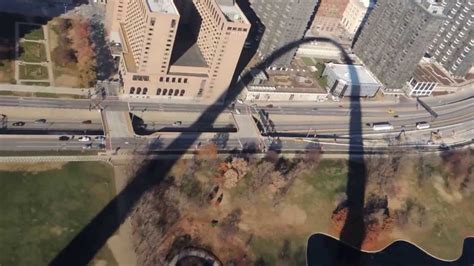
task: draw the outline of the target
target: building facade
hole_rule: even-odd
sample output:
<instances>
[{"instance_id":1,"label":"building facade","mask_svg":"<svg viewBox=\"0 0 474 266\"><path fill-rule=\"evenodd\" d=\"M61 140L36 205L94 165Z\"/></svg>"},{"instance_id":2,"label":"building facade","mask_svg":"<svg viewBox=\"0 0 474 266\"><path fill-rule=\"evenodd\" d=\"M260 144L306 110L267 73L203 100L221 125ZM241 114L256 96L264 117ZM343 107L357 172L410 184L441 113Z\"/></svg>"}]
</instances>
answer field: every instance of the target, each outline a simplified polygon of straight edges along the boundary
<instances>
[{"instance_id":1,"label":"building facade","mask_svg":"<svg viewBox=\"0 0 474 266\"><path fill-rule=\"evenodd\" d=\"M293 42L301 40L304 36L310 25L312 17L316 9L318 0L249 0L252 8L261 21L265 29L258 48L258 54L263 58L270 55L278 49ZM277 59L272 65L283 67L287 67L291 62L296 52L297 46Z\"/></svg>"},{"instance_id":2,"label":"building facade","mask_svg":"<svg viewBox=\"0 0 474 266\"><path fill-rule=\"evenodd\" d=\"M423 56L429 44L439 29L444 20L442 13L442 5L436 0L379 0L375 6L361 32L361 34L355 44L353 51L362 61L371 72L389 89L401 89L412 76L418 63Z\"/></svg>"},{"instance_id":3,"label":"building facade","mask_svg":"<svg viewBox=\"0 0 474 266\"><path fill-rule=\"evenodd\" d=\"M320 31L327 32L331 33L335 31L340 25L341 20L350 0L321 0L318 7L317 6L317 11L312 25L313 31Z\"/></svg>"},{"instance_id":4,"label":"building facade","mask_svg":"<svg viewBox=\"0 0 474 266\"><path fill-rule=\"evenodd\" d=\"M367 14L373 7L371 0L350 0L347 6L342 15L341 24L347 32L351 35L355 35L359 28L365 20Z\"/></svg>"},{"instance_id":5,"label":"building facade","mask_svg":"<svg viewBox=\"0 0 474 266\"><path fill-rule=\"evenodd\" d=\"M223 100L228 89L249 30L250 24L233 0L117 0L113 1L109 0L107 4L107 12L106 25L109 36L118 34L120 38L122 53L119 66L119 71L123 85L122 93L132 98L155 98L196 100L210 103Z\"/></svg>"},{"instance_id":6,"label":"building facade","mask_svg":"<svg viewBox=\"0 0 474 266\"><path fill-rule=\"evenodd\" d=\"M428 53L449 72L456 77L464 77L470 70L473 66L474 62L474 0L443 0L444 12L446 16L446 20L440 28L433 41L428 48Z\"/></svg>"},{"instance_id":7,"label":"building facade","mask_svg":"<svg viewBox=\"0 0 474 266\"><path fill-rule=\"evenodd\" d=\"M327 91L332 95L338 97L371 97L375 96L378 90L382 88L382 86L373 75L362 66L358 65L350 65L327 63L323 74L327 79Z\"/></svg>"}]
</instances>

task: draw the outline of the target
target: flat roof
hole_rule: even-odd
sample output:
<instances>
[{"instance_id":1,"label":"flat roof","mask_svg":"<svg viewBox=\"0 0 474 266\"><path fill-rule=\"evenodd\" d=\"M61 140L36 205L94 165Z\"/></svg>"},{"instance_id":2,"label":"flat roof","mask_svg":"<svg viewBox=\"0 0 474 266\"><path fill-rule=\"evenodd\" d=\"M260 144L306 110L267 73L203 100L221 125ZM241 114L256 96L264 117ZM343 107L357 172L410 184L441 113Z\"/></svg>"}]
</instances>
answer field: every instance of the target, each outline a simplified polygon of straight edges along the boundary
<instances>
[{"instance_id":1,"label":"flat roof","mask_svg":"<svg viewBox=\"0 0 474 266\"><path fill-rule=\"evenodd\" d=\"M379 81L363 66L359 65L355 65L337 64L329 63L325 66L331 69L335 73L338 78L343 80L350 84L353 84L352 78L357 76L357 84L375 84L380 85Z\"/></svg>"},{"instance_id":2,"label":"flat roof","mask_svg":"<svg viewBox=\"0 0 474 266\"><path fill-rule=\"evenodd\" d=\"M444 85L449 85L454 83L456 82L452 79L442 71L439 67L434 64L429 63L431 64L418 64L417 66L413 77L416 81L421 82L435 82Z\"/></svg>"},{"instance_id":3,"label":"flat roof","mask_svg":"<svg viewBox=\"0 0 474 266\"><path fill-rule=\"evenodd\" d=\"M185 25L181 25L178 29L177 35L175 40L170 63L172 65L180 66L203 67L208 67L203 55L197 45L195 37L193 35Z\"/></svg>"},{"instance_id":4,"label":"flat roof","mask_svg":"<svg viewBox=\"0 0 474 266\"><path fill-rule=\"evenodd\" d=\"M246 21L245 15L243 13L240 9L235 2L235 0L216 0L216 2L221 10L223 14L224 14L228 21L233 22L242 22Z\"/></svg>"},{"instance_id":5,"label":"flat roof","mask_svg":"<svg viewBox=\"0 0 474 266\"><path fill-rule=\"evenodd\" d=\"M147 3L149 7L152 12L157 12L173 14L178 14L178 12L175 6L174 5L173 0L147 0Z\"/></svg>"}]
</instances>

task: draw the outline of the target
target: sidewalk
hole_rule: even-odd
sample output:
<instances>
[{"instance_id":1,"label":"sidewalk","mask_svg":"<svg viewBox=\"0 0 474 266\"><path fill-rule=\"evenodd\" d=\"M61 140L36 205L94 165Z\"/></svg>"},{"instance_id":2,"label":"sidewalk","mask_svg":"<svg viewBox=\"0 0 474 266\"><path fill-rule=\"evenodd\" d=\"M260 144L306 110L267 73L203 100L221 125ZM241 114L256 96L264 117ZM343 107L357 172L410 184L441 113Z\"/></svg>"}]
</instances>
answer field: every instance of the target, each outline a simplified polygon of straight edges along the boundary
<instances>
[{"instance_id":1,"label":"sidewalk","mask_svg":"<svg viewBox=\"0 0 474 266\"><path fill-rule=\"evenodd\" d=\"M92 89L88 88L74 88L62 87L40 86L19 85L13 84L0 84L0 91L24 92L41 93L67 94L86 96L88 95L89 90L93 90Z\"/></svg>"}]
</instances>

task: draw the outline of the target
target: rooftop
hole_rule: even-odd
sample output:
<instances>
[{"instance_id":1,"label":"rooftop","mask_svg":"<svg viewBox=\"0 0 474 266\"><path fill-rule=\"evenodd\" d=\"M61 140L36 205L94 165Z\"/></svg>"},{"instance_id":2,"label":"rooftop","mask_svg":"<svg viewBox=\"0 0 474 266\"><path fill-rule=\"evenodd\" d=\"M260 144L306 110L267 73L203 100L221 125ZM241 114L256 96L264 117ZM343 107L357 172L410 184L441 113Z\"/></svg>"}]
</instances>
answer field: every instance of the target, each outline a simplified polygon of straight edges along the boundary
<instances>
[{"instance_id":1,"label":"rooftop","mask_svg":"<svg viewBox=\"0 0 474 266\"><path fill-rule=\"evenodd\" d=\"M430 63L426 64L419 64L416 69L414 75L414 79L419 82L435 82L444 85L449 85L454 83L456 82L452 79L442 71L439 67L434 64Z\"/></svg>"},{"instance_id":2,"label":"rooftop","mask_svg":"<svg viewBox=\"0 0 474 266\"><path fill-rule=\"evenodd\" d=\"M241 22L245 21L245 16L235 2L235 0L216 0L216 2L223 13L226 17L228 21L233 22Z\"/></svg>"},{"instance_id":3,"label":"rooftop","mask_svg":"<svg viewBox=\"0 0 474 266\"><path fill-rule=\"evenodd\" d=\"M178 12L175 6L174 5L173 0L147 0L147 3L149 7L152 12L157 12L173 14L178 14Z\"/></svg>"},{"instance_id":4,"label":"rooftop","mask_svg":"<svg viewBox=\"0 0 474 266\"><path fill-rule=\"evenodd\" d=\"M335 73L338 78L344 80L349 84L353 84L353 78L357 78L357 84L381 84L377 80L364 66L358 65L353 65L339 64L327 63L326 67L331 69Z\"/></svg>"}]
</instances>

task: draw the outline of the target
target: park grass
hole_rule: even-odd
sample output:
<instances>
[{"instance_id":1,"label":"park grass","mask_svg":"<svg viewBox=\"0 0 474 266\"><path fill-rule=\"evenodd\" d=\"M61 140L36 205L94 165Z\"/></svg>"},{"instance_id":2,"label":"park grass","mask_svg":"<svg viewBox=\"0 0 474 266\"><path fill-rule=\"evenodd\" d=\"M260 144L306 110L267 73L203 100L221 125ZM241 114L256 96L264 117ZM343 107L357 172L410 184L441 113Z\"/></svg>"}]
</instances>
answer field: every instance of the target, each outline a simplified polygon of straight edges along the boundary
<instances>
[{"instance_id":1,"label":"park grass","mask_svg":"<svg viewBox=\"0 0 474 266\"><path fill-rule=\"evenodd\" d=\"M115 193L112 168L106 164L93 162L72 162L64 165L59 169L31 172L27 170L23 171L0 171L0 207L2 211L0 218L0 245L3 249L0 253L0 265L47 265L58 253L108 202ZM102 256L110 257L106 253Z\"/></svg>"},{"instance_id":2,"label":"park grass","mask_svg":"<svg viewBox=\"0 0 474 266\"><path fill-rule=\"evenodd\" d=\"M19 72L20 70L19 77L20 79L31 80L43 80L48 79L48 72L47 67L40 65L23 64L19 66Z\"/></svg>"},{"instance_id":3,"label":"park grass","mask_svg":"<svg viewBox=\"0 0 474 266\"><path fill-rule=\"evenodd\" d=\"M45 36L44 35L43 29L41 25L27 24L20 24L19 27L19 33L20 38L23 38L27 40L44 40Z\"/></svg>"},{"instance_id":4,"label":"park grass","mask_svg":"<svg viewBox=\"0 0 474 266\"><path fill-rule=\"evenodd\" d=\"M201 205L196 208L187 206L182 215L195 217L195 228L199 228L200 233L196 233L198 238L213 239L218 238L215 228L208 223L214 219L221 221L226 214L233 210L240 209L242 213L238 232L229 241L236 243L246 243L247 256L263 265L304 265L304 252L308 239L312 234L321 232L338 238L338 234L332 221L332 214L345 195L348 170L348 161L342 160L322 160L319 166L298 176L283 199L276 205L269 193L264 188L253 195L249 193L250 181L253 177L251 171L234 188L224 191L224 201L217 207L213 205ZM389 198L389 205L391 216L400 208L396 205L410 199L423 206L426 210L425 224L421 228L411 220L405 226L395 222L393 230L384 232L369 250L374 251L385 248L387 244L399 239L410 241L420 246L435 256L452 261L460 256L464 238L474 235L474 195L452 202L447 201L435 187L433 181L422 185L418 184L417 161L407 157L401 162L401 169L395 177L402 193L397 193L396 198ZM212 183L217 173L210 167L205 165L196 172L195 177L202 185ZM225 260L232 256L212 240L206 243L217 256ZM435 155L425 155L428 159L426 163L439 171L440 162ZM291 247L282 260L282 254L286 243ZM366 197L374 192L368 188ZM172 176L180 176L179 172L172 172ZM435 174L443 175L442 171Z\"/></svg>"},{"instance_id":5,"label":"park grass","mask_svg":"<svg viewBox=\"0 0 474 266\"><path fill-rule=\"evenodd\" d=\"M14 70L14 65L13 61L6 59L4 60L0 60L0 83L15 83Z\"/></svg>"},{"instance_id":6,"label":"park grass","mask_svg":"<svg viewBox=\"0 0 474 266\"><path fill-rule=\"evenodd\" d=\"M20 43L20 53L19 57L22 61L35 63L44 62L47 60L46 53L46 49L44 44L42 43L24 41Z\"/></svg>"},{"instance_id":7,"label":"park grass","mask_svg":"<svg viewBox=\"0 0 474 266\"><path fill-rule=\"evenodd\" d=\"M322 75L325 69L325 65L324 62L322 62L315 60L311 58L306 57L302 57L301 59L306 66L314 66L318 69L317 70L314 74L314 78L317 80L319 85L324 89L327 87L327 77Z\"/></svg>"}]
</instances>

